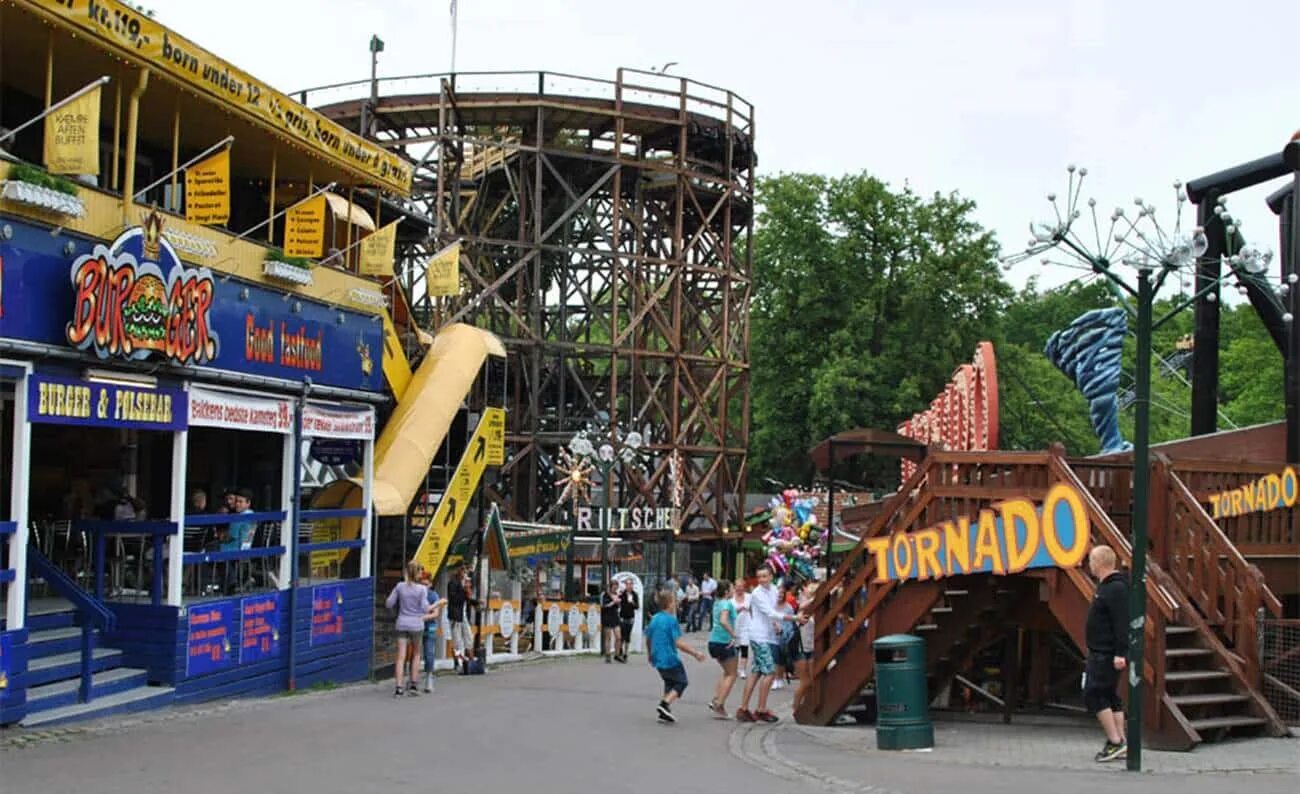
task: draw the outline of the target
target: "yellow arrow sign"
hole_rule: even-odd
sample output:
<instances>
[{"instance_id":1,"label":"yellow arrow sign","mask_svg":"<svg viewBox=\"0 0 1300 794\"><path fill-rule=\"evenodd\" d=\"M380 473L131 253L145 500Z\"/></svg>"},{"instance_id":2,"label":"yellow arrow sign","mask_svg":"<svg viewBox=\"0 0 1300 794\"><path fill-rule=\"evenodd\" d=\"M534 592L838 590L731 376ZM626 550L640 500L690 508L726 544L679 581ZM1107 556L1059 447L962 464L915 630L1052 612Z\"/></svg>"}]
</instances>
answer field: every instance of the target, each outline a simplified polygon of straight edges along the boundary
<instances>
[{"instance_id":1,"label":"yellow arrow sign","mask_svg":"<svg viewBox=\"0 0 1300 794\"><path fill-rule=\"evenodd\" d=\"M442 498L415 554L415 560L433 575L437 574L465 514L470 508L470 502L488 464L487 446L491 428L505 425L504 408L486 408Z\"/></svg>"}]
</instances>

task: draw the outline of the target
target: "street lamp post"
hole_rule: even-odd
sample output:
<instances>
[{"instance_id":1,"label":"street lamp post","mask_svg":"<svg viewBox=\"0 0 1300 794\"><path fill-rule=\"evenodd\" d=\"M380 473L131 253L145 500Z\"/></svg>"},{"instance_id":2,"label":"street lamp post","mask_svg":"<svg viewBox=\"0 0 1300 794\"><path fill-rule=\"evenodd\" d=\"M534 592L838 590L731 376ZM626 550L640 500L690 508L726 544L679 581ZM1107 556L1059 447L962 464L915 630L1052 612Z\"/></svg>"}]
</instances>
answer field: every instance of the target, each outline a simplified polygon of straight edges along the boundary
<instances>
[{"instance_id":1,"label":"street lamp post","mask_svg":"<svg viewBox=\"0 0 1300 794\"><path fill-rule=\"evenodd\" d=\"M1181 231L1181 208L1186 199L1180 183L1174 183L1179 211L1173 231L1168 233L1155 221L1155 207L1138 198L1135 202L1139 209L1136 219L1129 218L1121 207L1111 214L1109 230L1103 234L1093 198L1085 206L1092 218L1094 248L1073 227L1083 214L1079 201L1085 169L1069 166L1069 190L1062 210L1054 194L1047 195L1055 214L1055 222L1029 224L1033 237L1024 251L1003 259L1007 267L1053 249L1065 254L1075 262L1054 262L1044 258L1043 263L1079 268L1107 279L1136 317L1136 346L1132 548L1128 669L1129 697L1126 717L1128 744L1127 766L1130 771L1140 771L1142 746L1142 674L1144 659L1146 600L1146 568L1149 539L1151 364L1153 332L1201 298L1214 301L1223 278L1206 283L1195 281L1197 291L1158 320L1153 317L1156 297L1171 274L1196 271L1197 262L1206 252L1209 244L1204 230L1198 226L1188 235ZM1238 244L1237 227L1221 198L1213 211L1226 230L1226 258L1230 274L1238 277L1257 276L1266 270L1272 255ZM1115 273L1115 264L1124 264L1137 271L1136 288ZM1283 319L1292 322L1290 313Z\"/></svg>"},{"instance_id":2,"label":"street lamp post","mask_svg":"<svg viewBox=\"0 0 1300 794\"><path fill-rule=\"evenodd\" d=\"M561 467L566 474L566 493L560 497L570 496L575 500L574 535L577 523L576 504L585 487L573 485L577 480L589 486L591 469L599 470L602 478L603 506L606 515L600 520L601 528L600 560L601 564L601 593L607 592L609 583L608 542L613 513L613 483L611 475L614 470L637 463L644 441L642 435L635 431L625 433L615 425L608 430L608 440L595 447L590 439L590 429L582 430L570 440L566 456L571 453L567 468ZM566 566L566 587L572 586L574 558L572 536ZM606 635L601 631L601 654L606 655Z\"/></svg>"}]
</instances>

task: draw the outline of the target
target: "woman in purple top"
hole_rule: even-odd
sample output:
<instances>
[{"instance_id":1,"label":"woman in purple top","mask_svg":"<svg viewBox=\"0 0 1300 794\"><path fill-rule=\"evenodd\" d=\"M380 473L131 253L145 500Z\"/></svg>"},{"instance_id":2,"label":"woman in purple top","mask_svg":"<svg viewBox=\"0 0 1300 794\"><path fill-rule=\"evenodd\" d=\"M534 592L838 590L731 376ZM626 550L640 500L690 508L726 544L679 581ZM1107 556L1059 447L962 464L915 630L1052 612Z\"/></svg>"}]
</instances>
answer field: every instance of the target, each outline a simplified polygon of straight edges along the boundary
<instances>
[{"instance_id":1,"label":"woman in purple top","mask_svg":"<svg viewBox=\"0 0 1300 794\"><path fill-rule=\"evenodd\" d=\"M408 671L406 663L409 652L413 654L410 684L405 690L407 694L414 696L419 694L415 678L421 663L422 638L425 628L426 614L432 610L428 600L428 591L426 586L417 582L423 569L417 561L410 561L406 567L404 581L398 583L386 599L386 606L390 609L397 608L398 614L396 621L397 641L397 652L395 668L395 697L400 697L403 693Z\"/></svg>"}]
</instances>

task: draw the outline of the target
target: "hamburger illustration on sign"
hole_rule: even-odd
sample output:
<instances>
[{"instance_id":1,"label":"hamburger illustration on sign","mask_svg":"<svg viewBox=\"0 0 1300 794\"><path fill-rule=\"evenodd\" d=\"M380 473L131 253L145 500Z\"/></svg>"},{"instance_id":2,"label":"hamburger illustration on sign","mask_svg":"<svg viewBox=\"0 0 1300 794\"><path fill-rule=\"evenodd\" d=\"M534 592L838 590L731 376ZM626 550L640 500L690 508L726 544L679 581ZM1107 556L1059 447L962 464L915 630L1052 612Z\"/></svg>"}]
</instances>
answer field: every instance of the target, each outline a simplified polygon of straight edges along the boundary
<instances>
[{"instance_id":1,"label":"hamburger illustration on sign","mask_svg":"<svg viewBox=\"0 0 1300 794\"><path fill-rule=\"evenodd\" d=\"M74 296L73 316L66 329L69 344L81 350L93 350L99 358L143 359L154 355L183 365L206 364L216 359L220 342L209 321L216 286L208 268L186 268L162 233L163 219L152 211L141 226L127 230L107 247L101 244L73 262L70 275Z\"/></svg>"}]
</instances>

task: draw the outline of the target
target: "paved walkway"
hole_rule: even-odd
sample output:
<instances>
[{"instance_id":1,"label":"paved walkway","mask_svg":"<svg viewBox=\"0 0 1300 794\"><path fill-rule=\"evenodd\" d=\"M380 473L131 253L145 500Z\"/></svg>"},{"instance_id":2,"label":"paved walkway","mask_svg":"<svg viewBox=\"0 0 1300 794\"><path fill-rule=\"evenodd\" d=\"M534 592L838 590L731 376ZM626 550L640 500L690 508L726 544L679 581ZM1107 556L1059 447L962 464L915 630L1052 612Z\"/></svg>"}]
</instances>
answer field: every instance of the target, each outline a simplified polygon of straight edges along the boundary
<instances>
[{"instance_id":1,"label":"paved walkway","mask_svg":"<svg viewBox=\"0 0 1300 794\"><path fill-rule=\"evenodd\" d=\"M885 753L874 750L874 735L868 728L809 728L786 722L771 727L710 720L704 706L716 677L716 665L686 662L693 681L675 726L657 725L652 714L659 682L641 657L626 665L607 665L589 657L520 664L475 678L441 677L436 695L393 701L390 681L286 697L225 703L37 732L0 731L0 794L142 794L181 791L191 794L338 792L391 792L404 785L451 790L566 792L594 787L603 792L725 792L798 794L825 791L914 794L958 786L961 794L1035 792L1173 790L1188 794L1232 791L1295 792L1300 781L1300 740L1262 740L1203 748L1191 754L1148 753L1149 774L1126 775L1119 764L1100 768L1090 760L1097 742L1091 732L1074 729L941 723L937 748L931 753ZM775 693L771 704L782 715L789 714L789 690Z\"/></svg>"}]
</instances>

